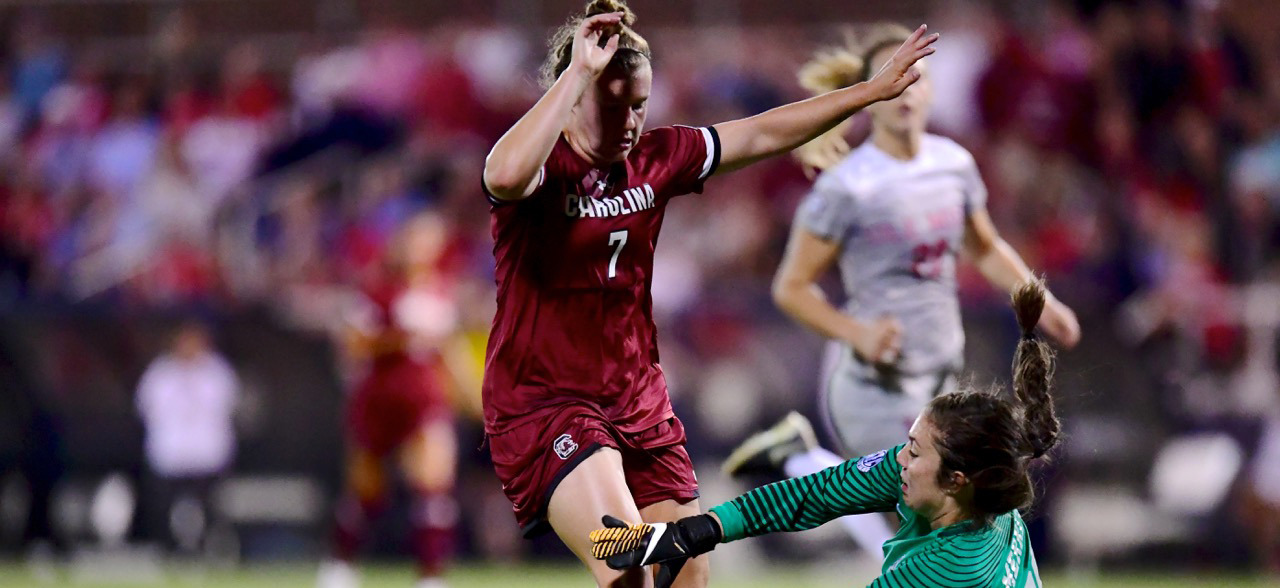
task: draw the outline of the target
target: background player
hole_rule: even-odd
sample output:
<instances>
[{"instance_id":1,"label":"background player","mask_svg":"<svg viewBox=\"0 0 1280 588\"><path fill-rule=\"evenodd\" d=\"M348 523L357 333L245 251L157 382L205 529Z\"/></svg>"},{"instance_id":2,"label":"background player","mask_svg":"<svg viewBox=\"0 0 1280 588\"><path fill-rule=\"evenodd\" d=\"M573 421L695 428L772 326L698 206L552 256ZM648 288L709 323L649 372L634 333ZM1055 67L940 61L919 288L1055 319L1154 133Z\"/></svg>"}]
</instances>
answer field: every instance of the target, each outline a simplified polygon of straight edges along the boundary
<instances>
[{"instance_id":1,"label":"background player","mask_svg":"<svg viewBox=\"0 0 1280 588\"><path fill-rule=\"evenodd\" d=\"M956 255L962 250L994 287L1008 292L1033 275L1016 252L999 236L986 210L986 190L971 155L954 141L925 132L933 96L926 64L919 63L923 78L897 98L868 106L872 130L869 139L851 151L843 136L848 124L836 128L799 150L802 163L823 171L798 209L786 252L773 284L774 302L794 320L830 339L821 409L845 455L863 455L898 442L921 409L933 398L954 389L963 358L964 338L956 290ZM726 472L741 473L766 469L796 478L842 462L839 456L817 447L810 424L795 412L774 427L747 440L724 462ZM799 78L804 88L819 94L861 82L883 67L912 32L897 25L881 24L872 27L860 42L823 50L801 69ZM1074 313L1048 293L1041 328L1064 347L1074 347L1081 333ZM875 553L891 531L879 516L843 520L850 533L865 550ZM841 310L828 301L816 282L834 265L838 265L848 300Z\"/></svg>"},{"instance_id":2,"label":"background player","mask_svg":"<svg viewBox=\"0 0 1280 588\"><path fill-rule=\"evenodd\" d=\"M886 60L884 69L864 83L710 128L668 127L642 133L652 79L649 44L630 27L635 18L622 2L598 0L556 34L545 71L547 93L495 144L486 161L482 179L491 202L499 301L488 349L483 396L485 425L495 469L526 536L552 528L590 569L600 585L645 585L649 580L637 570L622 575L591 558L586 536L603 514L616 513L632 520L667 520L699 512L697 484L687 452L683 426L673 413L658 358L650 292L654 249L666 204L674 196L701 191L704 180L717 171L731 171L805 143L871 103L896 96L920 76L910 66L929 52L936 37L919 28ZM707 560L695 560L681 580L687 586L706 585Z\"/></svg>"},{"instance_id":3,"label":"background player","mask_svg":"<svg viewBox=\"0 0 1280 588\"><path fill-rule=\"evenodd\" d=\"M1038 569L1020 510L1030 507L1035 497L1028 467L1056 445L1060 428L1050 391L1054 369L1053 351L1033 334L1046 302L1043 281L1025 283L1013 296L1013 306L1024 334L1014 356L1012 397L999 387L984 391L966 390L933 398L911 427L906 444L848 461L813 474L765 486L711 509L710 513L663 524L629 526L613 517L605 517L606 528L592 532L593 553L616 567L661 563L676 570L689 556L709 552L719 543L775 532L811 529L843 514L896 511L902 525L884 545L885 559L880 577L870 584L875 587L961 586L975 587L1041 586Z\"/></svg>"},{"instance_id":4,"label":"background player","mask_svg":"<svg viewBox=\"0 0 1280 588\"><path fill-rule=\"evenodd\" d=\"M459 509L452 495L457 457L453 418L445 390L449 377L451 339L459 319L448 281L437 269L449 232L442 218L427 212L407 221L391 251L393 259L364 286L364 293L346 318L349 351L364 364L364 372L347 407L349 450L345 473L346 491L337 506L333 559L320 567L319 588L347 588L358 584L352 563L364 538L370 519L384 509L387 496L388 459L395 458L414 500L409 510L414 554L418 562L419 588L443 587L440 577L451 551Z\"/></svg>"}]
</instances>

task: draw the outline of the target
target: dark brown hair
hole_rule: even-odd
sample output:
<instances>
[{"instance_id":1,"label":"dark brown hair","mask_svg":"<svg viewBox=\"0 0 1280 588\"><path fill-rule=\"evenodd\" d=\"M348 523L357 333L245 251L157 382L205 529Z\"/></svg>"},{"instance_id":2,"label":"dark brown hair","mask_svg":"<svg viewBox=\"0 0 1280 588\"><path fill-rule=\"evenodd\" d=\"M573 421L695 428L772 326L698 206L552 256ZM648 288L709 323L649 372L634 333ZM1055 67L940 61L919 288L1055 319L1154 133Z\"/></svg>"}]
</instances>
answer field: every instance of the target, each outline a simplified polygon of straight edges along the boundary
<instances>
[{"instance_id":1,"label":"dark brown hair","mask_svg":"<svg viewBox=\"0 0 1280 588\"><path fill-rule=\"evenodd\" d=\"M941 461L938 484L945 486L952 472L963 472L973 486L973 502L969 507L975 519L984 524L1000 514L1029 507L1035 498L1029 471L1031 462L1047 454L1057 443L1061 429L1050 392L1055 366L1053 350L1033 332L1045 305L1044 280L1036 279L1021 285L1012 297L1012 305L1023 333L1014 356L1012 397L998 386L984 391L969 389L935 398L929 405L928 415L937 432L936 442Z\"/></svg>"},{"instance_id":2,"label":"dark brown hair","mask_svg":"<svg viewBox=\"0 0 1280 588\"><path fill-rule=\"evenodd\" d=\"M643 65L651 62L652 56L648 42L631 28L637 17L623 0L591 0L587 5L583 14L574 16L556 30L549 41L549 53L540 70L540 78L544 88L549 88L568 67L571 62L574 38L582 22L591 17L602 14L623 13L618 47L609 65L612 68L620 68L625 73L630 74Z\"/></svg>"},{"instance_id":3,"label":"dark brown hair","mask_svg":"<svg viewBox=\"0 0 1280 588\"><path fill-rule=\"evenodd\" d=\"M797 75L800 85L815 96L869 80L875 72L870 70L872 58L882 49L896 47L908 39L913 31L894 23L882 22L871 26L859 32L846 31L843 43L818 50L808 62L801 67ZM847 119L796 150L796 157L808 168L822 170L834 165L852 150L844 138L852 119Z\"/></svg>"}]
</instances>

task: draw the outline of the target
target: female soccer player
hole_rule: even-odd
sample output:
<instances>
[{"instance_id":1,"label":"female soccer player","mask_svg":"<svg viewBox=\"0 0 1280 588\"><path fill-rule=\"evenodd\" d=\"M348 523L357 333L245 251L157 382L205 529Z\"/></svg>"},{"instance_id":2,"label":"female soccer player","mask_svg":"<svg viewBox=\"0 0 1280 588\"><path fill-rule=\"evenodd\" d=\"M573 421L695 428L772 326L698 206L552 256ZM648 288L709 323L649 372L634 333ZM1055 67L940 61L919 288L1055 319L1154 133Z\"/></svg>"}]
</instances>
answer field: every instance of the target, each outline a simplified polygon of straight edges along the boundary
<instances>
[{"instance_id":1,"label":"female soccer player","mask_svg":"<svg viewBox=\"0 0 1280 588\"><path fill-rule=\"evenodd\" d=\"M348 348L366 369L347 406L349 450L345 473L346 489L337 506L332 559L321 566L318 588L354 588L357 584L353 562L371 519L383 509L387 498L388 460L395 458L414 500L409 509L413 549L418 564L419 588L444 587L440 577L451 553L458 508L452 495L457 453L452 409L444 391L453 365L450 343L458 322L458 312L447 281L436 268L447 241L447 228L442 218L429 212L407 221L390 253L395 259L374 279L362 286L364 291L345 318Z\"/></svg>"},{"instance_id":2,"label":"female soccer player","mask_svg":"<svg viewBox=\"0 0 1280 588\"><path fill-rule=\"evenodd\" d=\"M872 102L894 98L919 77L911 65L931 52L936 37L920 26L869 81L750 117L703 128L665 127L642 133L652 78L649 44L631 28L635 18L619 0L597 0L553 38L545 73L550 84L544 96L495 144L486 161L482 182L490 201L499 301L487 352L483 399L485 424L495 469L526 536L552 528L590 569L599 585L644 585L649 581L640 570L619 574L591 558L587 534L605 513L619 513L634 520L666 520L699 511L697 488L681 422L674 416L658 359L650 293L654 248L667 203L672 197L702 190L703 182L714 173L731 171L804 144ZM695 559L682 582L689 586L705 586L708 565Z\"/></svg>"},{"instance_id":3,"label":"female soccer player","mask_svg":"<svg viewBox=\"0 0 1280 588\"><path fill-rule=\"evenodd\" d=\"M861 455L897 443L926 402L954 388L963 357L964 337L956 291L955 270L957 254L963 251L992 285L1007 292L1032 276L1019 255L999 236L985 208L986 191L971 154L951 140L925 132L933 95L925 62L921 63L922 78L895 99L870 105L871 138L851 151L839 126L799 150L802 163L824 171L798 209L786 252L773 284L774 302L797 322L831 339L821 408L845 455ZM816 445L810 424L795 412L774 427L747 439L726 461L723 469L732 474L764 470L800 477L841 462L842 458ZM802 85L817 94L863 82L892 59L896 47L912 34L898 25L874 26L856 47L821 50L798 74ZM1074 346L1081 333L1073 311L1049 295L1039 327L1064 347ZM863 549L875 552L891 532L880 516L845 519L841 522ZM838 265L848 300L842 311L825 298L816 282L834 265Z\"/></svg>"},{"instance_id":4,"label":"female soccer player","mask_svg":"<svg viewBox=\"0 0 1280 588\"><path fill-rule=\"evenodd\" d=\"M901 528L883 546L886 558L873 587L1040 587L1039 573L1020 511L1033 504L1034 491L1029 474L1030 465L1056 445L1060 427L1050 393L1054 364L1052 350L1033 333L1046 302L1043 282L1036 280L1021 286L1013 296L1013 305L1024 334L1013 359L1013 395L998 388L950 393L932 399L907 433L907 444L851 460L810 475L761 487L703 513L670 523L628 525L610 516L603 519L606 527L590 533L594 555L613 567L661 564L667 575L677 574L685 559L713 550L716 544L774 532L810 529L842 515L873 512L897 512Z\"/></svg>"}]
</instances>

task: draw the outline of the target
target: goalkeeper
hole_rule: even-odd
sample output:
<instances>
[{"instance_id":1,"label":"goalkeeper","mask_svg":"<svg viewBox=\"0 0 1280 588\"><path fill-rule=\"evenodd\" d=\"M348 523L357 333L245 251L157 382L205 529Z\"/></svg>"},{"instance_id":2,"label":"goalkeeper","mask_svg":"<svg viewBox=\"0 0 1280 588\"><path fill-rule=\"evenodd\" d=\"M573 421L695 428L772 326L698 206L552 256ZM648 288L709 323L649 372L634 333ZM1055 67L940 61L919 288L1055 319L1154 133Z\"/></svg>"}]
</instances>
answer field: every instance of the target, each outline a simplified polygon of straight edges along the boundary
<instances>
[{"instance_id":1,"label":"goalkeeper","mask_svg":"<svg viewBox=\"0 0 1280 588\"><path fill-rule=\"evenodd\" d=\"M1012 397L998 388L986 391L966 390L934 398L909 430L907 443L805 476L764 486L711 509L708 513L670 523L631 525L606 515L603 528L592 532L593 555L616 569L655 564L658 587L669 585L687 559L711 551L717 544L774 532L807 530L844 515L896 511L901 525L895 536L884 543L885 564L871 587L1041 587L1041 583L1020 510L1031 506L1035 495L1029 473L1030 464L1055 446L1060 428L1049 391L1055 364L1051 348L1032 333L1044 305L1044 282L1025 283L1013 296L1013 305L1024 334L1014 355Z\"/></svg>"}]
</instances>

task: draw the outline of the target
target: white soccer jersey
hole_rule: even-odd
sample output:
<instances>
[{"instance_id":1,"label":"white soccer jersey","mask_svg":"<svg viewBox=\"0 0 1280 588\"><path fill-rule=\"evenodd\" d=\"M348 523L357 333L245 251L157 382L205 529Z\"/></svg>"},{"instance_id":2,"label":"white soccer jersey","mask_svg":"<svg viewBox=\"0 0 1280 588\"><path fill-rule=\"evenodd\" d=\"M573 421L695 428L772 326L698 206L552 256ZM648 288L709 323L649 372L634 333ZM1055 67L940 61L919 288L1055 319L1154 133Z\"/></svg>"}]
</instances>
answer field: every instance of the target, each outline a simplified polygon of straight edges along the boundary
<instances>
[{"instance_id":1,"label":"white soccer jersey","mask_svg":"<svg viewBox=\"0 0 1280 588\"><path fill-rule=\"evenodd\" d=\"M867 141L819 177L814 188L797 210L796 221L815 236L841 243L839 267L848 299L844 311L866 322L888 314L899 319L904 329L900 369L906 373L923 373L960 365L964 342L956 291L955 266L968 214L985 207L986 191L971 154L950 139L926 134L916 157L908 162L892 157Z\"/></svg>"}]
</instances>

